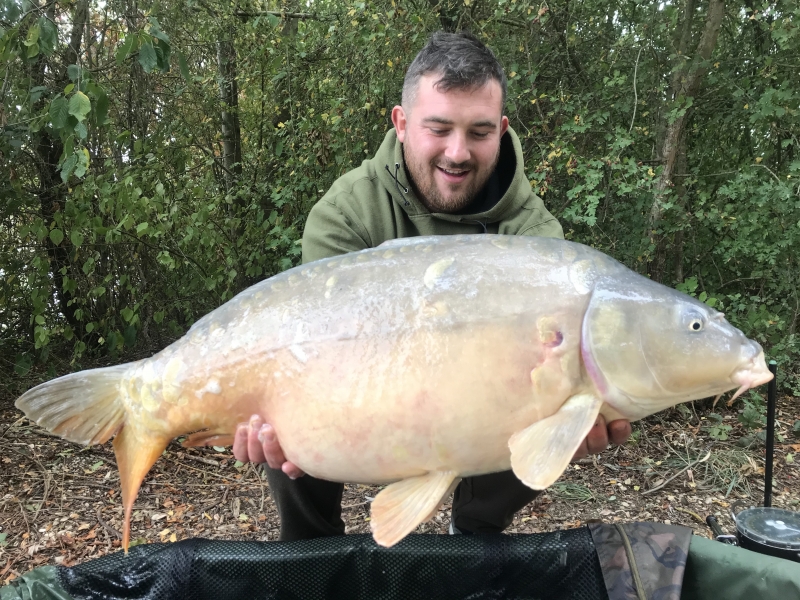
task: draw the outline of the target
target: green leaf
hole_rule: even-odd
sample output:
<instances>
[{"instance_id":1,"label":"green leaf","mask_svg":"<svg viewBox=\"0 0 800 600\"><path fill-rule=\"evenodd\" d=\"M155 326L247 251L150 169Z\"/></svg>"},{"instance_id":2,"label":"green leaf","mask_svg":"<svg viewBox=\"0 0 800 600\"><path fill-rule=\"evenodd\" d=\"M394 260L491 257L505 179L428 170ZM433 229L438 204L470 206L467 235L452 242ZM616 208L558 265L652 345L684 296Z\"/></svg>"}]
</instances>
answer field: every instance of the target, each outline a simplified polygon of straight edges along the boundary
<instances>
[{"instance_id":1,"label":"green leaf","mask_svg":"<svg viewBox=\"0 0 800 600\"><path fill-rule=\"evenodd\" d=\"M61 230L56 228L50 231L49 237L53 244L57 246L60 245L64 238L64 234Z\"/></svg>"},{"instance_id":2,"label":"green leaf","mask_svg":"<svg viewBox=\"0 0 800 600\"><path fill-rule=\"evenodd\" d=\"M38 23L29 28L27 36L23 43L28 48L35 46L37 47L37 54L38 52L38 43L40 31L40 27Z\"/></svg>"},{"instance_id":3,"label":"green leaf","mask_svg":"<svg viewBox=\"0 0 800 600\"><path fill-rule=\"evenodd\" d=\"M80 178L83 177L88 169L90 159L88 151L85 147L80 149L76 154L78 158L77 163L75 170L75 176Z\"/></svg>"},{"instance_id":4,"label":"green leaf","mask_svg":"<svg viewBox=\"0 0 800 600\"><path fill-rule=\"evenodd\" d=\"M134 311L127 307L121 310L120 313L122 317L126 322L130 322L134 314Z\"/></svg>"},{"instance_id":5,"label":"green leaf","mask_svg":"<svg viewBox=\"0 0 800 600\"><path fill-rule=\"evenodd\" d=\"M136 228L137 234L140 234L148 229L150 223L146 222L141 222L143 223L138 224Z\"/></svg>"},{"instance_id":6,"label":"green leaf","mask_svg":"<svg viewBox=\"0 0 800 600\"><path fill-rule=\"evenodd\" d=\"M272 27L276 27L281 23L281 19L275 15L268 13L266 17L269 23Z\"/></svg>"},{"instance_id":7,"label":"green leaf","mask_svg":"<svg viewBox=\"0 0 800 600\"><path fill-rule=\"evenodd\" d=\"M83 244L84 238L80 232L76 230L72 230L70 234L70 239L74 247L79 247Z\"/></svg>"},{"instance_id":8,"label":"green leaf","mask_svg":"<svg viewBox=\"0 0 800 600\"><path fill-rule=\"evenodd\" d=\"M48 89L46 86L35 86L29 90L29 95L31 103L36 103Z\"/></svg>"},{"instance_id":9,"label":"green leaf","mask_svg":"<svg viewBox=\"0 0 800 600\"><path fill-rule=\"evenodd\" d=\"M25 377L30 370L33 364L31 357L27 354L21 354L17 356L15 364L14 370L17 375Z\"/></svg>"},{"instance_id":10,"label":"green leaf","mask_svg":"<svg viewBox=\"0 0 800 600\"><path fill-rule=\"evenodd\" d=\"M169 36L162 31L158 22L155 17L150 17L151 26L149 32L152 36L160 40L166 44L170 45L170 40Z\"/></svg>"},{"instance_id":11,"label":"green leaf","mask_svg":"<svg viewBox=\"0 0 800 600\"><path fill-rule=\"evenodd\" d=\"M191 74L189 70L188 64L184 55L179 52L178 55L178 59L180 72L183 78L187 81L191 81Z\"/></svg>"},{"instance_id":12,"label":"green leaf","mask_svg":"<svg viewBox=\"0 0 800 600\"><path fill-rule=\"evenodd\" d=\"M134 34L130 34L125 37L121 46L117 49L116 56L116 61L117 65L121 65L124 61L135 49L135 45L138 41L138 36Z\"/></svg>"},{"instance_id":13,"label":"green leaf","mask_svg":"<svg viewBox=\"0 0 800 600\"><path fill-rule=\"evenodd\" d=\"M147 42L140 47L138 61L146 73L150 73L158 64L158 60L155 49L151 42Z\"/></svg>"},{"instance_id":14,"label":"green leaf","mask_svg":"<svg viewBox=\"0 0 800 600\"><path fill-rule=\"evenodd\" d=\"M58 42L58 31L56 25L49 19L43 16L39 18L38 25L40 30L39 37L39 48L44 54L49 55L53 53Z\"/></svg>"},{"instance_id":15,"label":"green leaf","mask_svg":"<svg viewBox=\"0 0 800 600\"><path fill-rule=\"evenodd\" d=\"M53 127L58 130L65 129L69 115L69 108L67 100L62 96L57 96L50 104L49 113L51 122Z\"/></svg>"},{"instance_id":16,"label":"green leaf","mask_svg":"<svg viewBox=\"0 0 800 600\"><path fill-rule=\"evenodd\" d=\"M103 125L108 122L107 113L108 115L109 97L104 91L97 98L95 106L95 118L98 125Z\"/></svg>"},{"instance_id":17,"label":"green leaf","mask_svg":"<svg viewBox=\"0 0 800 600\"><path fill-rule=\"evenodd\" d=\"M36 315L35 318L35 323L39 325L43 325L45 324L45 320L43 316L41 315Z\"/></svg>"},{"instance_id":18,"label":"green leaf","mask_svg":"<svg viewBox=\"0 0 800 600\"><path fill-rule=\"evenodd\" d=\"M137 330L135 326L129 325L123 332L123 336L124 344L128 347L132 347L135 345L137 334Z\"/></svg>"},{"instance_id":19,"label":"green leaf","mask_svg":"<svg viewBox=\"0 0 800 600\"><path fill-rule=\"evenodd\" d=\"M61 171L61 175L62 181L66 183L74 170L78 159L77 155L73 153L63 163Z\"/></svg>"},{"instance_id":20,"label":"green leaf","mask_svg":"<svg viewBox=\"0 0 800 600\"><path fill-rule=\"evenodd\" d=\"M153 314L153 320L158 324L160 324L163 320L165 316L165 311L161 310L163 311L158 311Z\"/></svg>"},{"instance_id":21,"label":"green leaf","mask_svg":"<svg viewBox=\"0 0 800 600\"><path fill-rule=\"evenodd\" d=\"M163 72L169 72L170 68L169 61L171 53L171 45L159 41L154 47L157 59L157 68Z\"/></svg>"},{"instance_id":22,"label":"green leaf","mask_svg":"<svg viewBox=\"0 0 800 600\"><path fill-rule=\"evenodd\" d=\"M90 323L87 323L85 328L87 333L91 333L94 329L95 326L93 322L88 322Z\"/></svg>"},{"instance_id":23,"label":"green leaf","mask_svg":"<svg viewBox=\"0 0 800 600\"><path fill-rule=\"evenodd\" d=\"M74 83L70 83L65 86L65 87L63 92L64 96L68 96L72 91L74 89L75 85Z\"/></svg>"},{"instance_id":24,"label":"green leaf","mask_svg":"<svg viewBox=\"0 0 800 600\"><path fill-rule=\"evenodd\" d=\"M98 461L96 462L90 466L89 471L93 472L97 471L100 467L104 465L104 461Z\"/></svg>"},{"instance_id":25,"label":"green leaf","mask_svg":"<svg viewBox=\"0 0 800 600\"><path fill-rule=\"evenodd\" d=\"M76 91L69 101L69 114L75 117L79 121L83 121L91 110L91 103L88 97L80 91Z\"/></svg>"},{"instance_id":26,"label":"green leaf","mask_svg":"<svg viewBox=\"0 0 800 600\"><path fill-rule=\"evenodd\" d=\"M67 73L70 80L74 82L77 82L81 75L81 68L76 64L72 64L67 67Z\"/></svg>"},{"instance_id":27,"label":"green leaf","mask_svg":"<svg viewBox=\"0 0 800 600\"><path fill-rule=\"evenodd\" d=\"M75 126L74 130L78 135L81 140L86 139L88 132L86 125L82 122L80 122Z\"/></svg>"}]
</instances>

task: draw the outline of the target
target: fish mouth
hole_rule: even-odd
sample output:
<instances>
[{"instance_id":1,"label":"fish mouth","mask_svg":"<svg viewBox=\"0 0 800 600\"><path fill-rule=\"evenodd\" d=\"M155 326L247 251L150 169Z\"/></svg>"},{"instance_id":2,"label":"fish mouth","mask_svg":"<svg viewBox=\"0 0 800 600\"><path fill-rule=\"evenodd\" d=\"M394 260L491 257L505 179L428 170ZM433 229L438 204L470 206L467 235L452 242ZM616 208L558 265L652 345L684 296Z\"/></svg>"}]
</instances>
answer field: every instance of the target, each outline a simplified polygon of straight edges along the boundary
<instances>
[{"instance_id":1,"label":"fish mouth","mask_svg":"<svg viewBox=\"0 0 800 600\"><path fill-rule=\"evenodd\" d=\"M758 346L758 353L732 374L731 381L736 385L740 387L728 402L731 403L742 394L746 391L764 384L772 380L774 376L767 367L763 351Z\"/></svg>"}]
</instances>

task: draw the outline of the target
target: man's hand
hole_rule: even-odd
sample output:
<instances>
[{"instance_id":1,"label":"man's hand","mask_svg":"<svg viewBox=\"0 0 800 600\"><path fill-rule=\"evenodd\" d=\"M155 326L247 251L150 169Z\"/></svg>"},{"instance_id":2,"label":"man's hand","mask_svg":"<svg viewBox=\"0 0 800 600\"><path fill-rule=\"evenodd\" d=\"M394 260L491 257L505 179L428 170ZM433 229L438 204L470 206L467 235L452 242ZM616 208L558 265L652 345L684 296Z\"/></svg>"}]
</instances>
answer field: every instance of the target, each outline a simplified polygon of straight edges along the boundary
<instances>
[{"instance_id":1,"label":"man's hand","mask_svg":"<svg viewBox=\"0 0 800 600\"><path fill-rule=\"evenodd\" d=\"M234 439L233 452L236 459L242 462L267 463L270 468L282 470L290 479L295 479L305 474L302 470L291 462L287 461L278 441L273 427L269 424L265 424L259 415L253 415L248 423L243 423L238 426Z\"/></svg>"},{"instance_id":2,"label":"man's hand","mask_svg":"<svg viewBox=\"0 0 800 600\"><path fill-rule=\"evenodd\" d=\"M293 480L305 474L301 469L285 458L272 426L264 423L258 415L253 415L248 423L243 423L238 426L235 436L233 448L234 456L241 462L266 463L272 468L281 470ZM593 427L574 455L572 460L576 461L591 454L596 454L605 450L609 444L618 445L625 443L632 433L630 423L625 420L616 420L606 424L604 417L599 415Z\"/></svg>"},{"instance_id":3,"label":"man's hand","mask_svg":"<svg viewBox=\"0 0 800 600\"><path fill-rule=\"evenodd\" d=\"M599 414L594 425L585 439L581 444L572 459L574 461L578 460L590 454L596 454L605 450L609 444L618 445L624 444L630 436L632 432L631 426L629 421L620 419L612 421L606 425L605 418Z\"/></svg>"}]
</instances>

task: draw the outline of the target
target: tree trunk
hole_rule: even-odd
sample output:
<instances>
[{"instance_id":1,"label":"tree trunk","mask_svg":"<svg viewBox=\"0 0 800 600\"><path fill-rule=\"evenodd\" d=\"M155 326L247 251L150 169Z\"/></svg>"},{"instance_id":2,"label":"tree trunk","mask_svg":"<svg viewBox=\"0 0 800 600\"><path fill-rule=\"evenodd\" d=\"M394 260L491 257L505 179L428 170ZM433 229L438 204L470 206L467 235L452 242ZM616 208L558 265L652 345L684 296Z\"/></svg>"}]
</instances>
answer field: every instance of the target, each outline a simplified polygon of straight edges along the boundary
<instances>
[{"instance_id":1,"label":"tree trunk","mask_svg":"<svg viewBox=\"0 0 800 600\"><path fill-rule=\"evenodd\" d=\"M38 190L41 217L48 228L53 222L55 215L63 208L66 198L66 188L61 180L59 163L63 150L63 145L60 139L51 135L46 128L41 128L36 137L35 150L37 158ZM50 88L57 90L64 88L68 80L66 66L78 63L83 34L89 18L89 0L79 0L75 5L69 42L63 57L64 61L63 65L54 65L44 55L40 55L39 59L35 64L35 71L32 75L36 85L45 85L46 77L51 74L56 74ZM70 257L72 248L69 238L65 237L59 244L54 244L50 237L46 236L43 241L48 258L54 293L59 309L70 326L75 330L80 330L80 324L74 315L77 309L72 292L64 290L64 279L71 275L72 268Z\"/></svg>"},{"instance_id":2,"label":"tree trunk","mask_svg":"<svg viewBox=\"0 0 800 600\"><path fill-rule=\"evenodd\" d=\"M666 257L669 249L663 233L658 231L662 218L664 204L674 185L675 166L690 108L686 108L672 123L668 123L664 135L660 153L662 170L656 185L655 197L649 215L651 244L655 247L655 255L650 265L650 277L657 281L662 281L665 275ZM670 92L672 102L695 97L707 70L703 63L709 60L715 47L724 11L724 0L710 0L703 32L692 60L685 60L686 52L681 53L684 64L675 70ZM692 15L687 11L694 10L694 0L687 0L683 31L678 50L688 47L691 30Z\"/></svg>"},{"instance_id":3,"label":"tree trunk","mask_svg":"<svg viewBox=\"0 0 800 600\"><path fill-rule=\"evenodd\" d=\"M217 58L219 74L219 94L221 105L221 126L226 188L228 192L234 190L242 173L241 134L239 118L236 51L233 42L233 31L229 28L226 33L217 43Z\"/></svg>"}]
</instances>

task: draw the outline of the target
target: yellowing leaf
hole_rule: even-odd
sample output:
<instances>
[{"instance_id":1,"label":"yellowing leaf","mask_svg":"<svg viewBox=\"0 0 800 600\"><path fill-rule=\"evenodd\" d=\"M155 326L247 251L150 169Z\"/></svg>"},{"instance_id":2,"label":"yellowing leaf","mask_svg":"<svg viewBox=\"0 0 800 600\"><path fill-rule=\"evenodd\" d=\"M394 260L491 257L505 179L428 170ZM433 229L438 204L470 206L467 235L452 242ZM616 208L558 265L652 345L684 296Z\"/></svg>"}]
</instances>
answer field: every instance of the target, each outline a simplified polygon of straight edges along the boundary
<instances>
[{"instance_id":1,"label":"yellowing leaf","mask_svg":"<svg viewBox=\"0 0 800 600\"><path fill-rule=\"evenodd\" d=\"M386 64L387 64L388 67L393 68L393 62L390 58L390 60L388 60Z\"/></svg>"},{"instance_id":2,"label":"yellowing leaf","mask_svg":"<svg viewBox=\"0 0 800 600\"><path fill-rule=\"evenodd\" d=\"M79 121L84 121L91 109L91 103L88 97L80 91L76 91L74 95L70 98L69 105L69 114L75 117Z\"/></svg>"}]
</instances>

